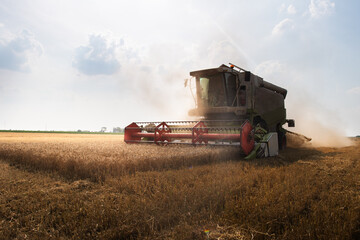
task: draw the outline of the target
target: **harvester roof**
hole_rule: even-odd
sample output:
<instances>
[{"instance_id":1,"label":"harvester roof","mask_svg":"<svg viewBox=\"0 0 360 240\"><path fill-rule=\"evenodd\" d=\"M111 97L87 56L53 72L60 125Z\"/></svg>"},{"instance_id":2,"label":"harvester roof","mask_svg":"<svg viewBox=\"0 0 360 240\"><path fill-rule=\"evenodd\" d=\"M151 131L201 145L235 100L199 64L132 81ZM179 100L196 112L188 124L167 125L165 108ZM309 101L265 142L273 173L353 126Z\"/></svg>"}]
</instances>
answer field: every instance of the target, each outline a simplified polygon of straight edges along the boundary
<instances>
[{"instance_id":1,"label":"harvester roof","mask_svg":"<svg viewBox=\"0 0 360 240\"><path fill-rule=\"evenodd\" d=\"M233 69L223 64L217 68L213 68L200 70L190 72L190 75L195 77L200 76L205 76L217 74L217 73L222 72L234 71Z\"/></svg>"}]
</instances>

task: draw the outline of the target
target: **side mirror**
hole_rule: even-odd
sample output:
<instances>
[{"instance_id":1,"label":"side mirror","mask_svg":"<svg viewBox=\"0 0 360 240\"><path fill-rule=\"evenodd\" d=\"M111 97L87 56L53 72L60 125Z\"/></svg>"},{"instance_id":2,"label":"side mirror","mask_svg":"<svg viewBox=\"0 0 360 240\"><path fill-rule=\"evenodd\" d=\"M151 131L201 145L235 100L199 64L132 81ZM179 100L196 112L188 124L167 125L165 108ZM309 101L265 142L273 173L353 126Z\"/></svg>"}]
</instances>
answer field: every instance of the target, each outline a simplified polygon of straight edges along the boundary
<instances>
[{"instance_id":1,"label":"side mirror","mask_svg":"<svg viewBox=\"0 0 360 240\"><path fill-rule=\"evenodd\" d=\"M295 127L295 121L292 119L286 120L287 124L288 122L288 127Z\"/></svg>"}]
</instances>

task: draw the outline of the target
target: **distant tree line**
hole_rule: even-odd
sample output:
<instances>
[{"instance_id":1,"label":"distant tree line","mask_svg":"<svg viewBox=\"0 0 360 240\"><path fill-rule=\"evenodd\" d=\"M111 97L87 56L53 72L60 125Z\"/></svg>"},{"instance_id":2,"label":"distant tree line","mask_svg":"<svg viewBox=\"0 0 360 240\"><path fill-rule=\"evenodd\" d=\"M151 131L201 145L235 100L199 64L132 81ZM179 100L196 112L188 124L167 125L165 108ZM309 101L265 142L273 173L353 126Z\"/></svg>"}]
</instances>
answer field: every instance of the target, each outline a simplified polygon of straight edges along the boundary
<instances>
[{"instance_id":1,"label":"distant tree line","mask_svg":"<svg viewBox=\"0 0 360 240\"><path fill-rule=\"evenodd\" d=\"M124 133L124 128L118 127L113 127L113 128L112 132L115 133ZM105 133L107 131L107 127L101 127L100 131L98 132ZM86 130L82 130L81 129L77 130L78 133L82 133L84 132L88 133L92 131Z\"/></svg>"},{"instance_id":2,"label":"distant tree line","mask_svg":"<svg viewBox=\"0 0 360 240\"><path fill-rule=\"evenodd\" d=\"M124 131L124 129L119 127L114 127L113 129L113 133L123 133Z\"/></svg>"}]
</instances>

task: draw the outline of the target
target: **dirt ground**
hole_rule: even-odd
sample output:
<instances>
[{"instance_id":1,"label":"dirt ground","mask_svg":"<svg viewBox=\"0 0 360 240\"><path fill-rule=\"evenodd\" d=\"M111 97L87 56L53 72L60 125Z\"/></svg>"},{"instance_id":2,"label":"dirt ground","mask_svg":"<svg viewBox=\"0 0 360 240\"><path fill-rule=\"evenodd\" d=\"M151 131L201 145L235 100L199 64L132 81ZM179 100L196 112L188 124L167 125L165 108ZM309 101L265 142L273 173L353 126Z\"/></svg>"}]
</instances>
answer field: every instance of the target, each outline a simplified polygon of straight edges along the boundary
<instances>
[{"instance_id":1,"label":"dirt ground","mask_svg":"<svg viewBox=\"0 0 360 240\"><path fill-rule=\"evenodd\" d=\"M0 239L360 239L360 140L352 138L353 146L338 148L301 146L290 141L290 146L276 157L244 161L235 150L220 150L216 148L201 148L170 146L165 147L153 146L125 145L120 136L53 134L30 134L0 133Z\"/></svg>"}]
</instances>

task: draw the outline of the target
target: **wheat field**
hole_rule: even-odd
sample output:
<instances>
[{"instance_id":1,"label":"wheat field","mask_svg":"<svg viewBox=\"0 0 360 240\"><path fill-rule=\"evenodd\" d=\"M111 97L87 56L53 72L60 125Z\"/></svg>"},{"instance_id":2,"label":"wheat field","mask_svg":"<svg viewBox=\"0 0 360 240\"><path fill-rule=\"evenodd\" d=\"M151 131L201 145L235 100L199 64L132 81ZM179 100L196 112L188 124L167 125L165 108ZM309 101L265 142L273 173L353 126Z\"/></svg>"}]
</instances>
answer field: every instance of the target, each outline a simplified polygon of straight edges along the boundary
<instances>
[{"instance_id":1,"label":"wheat field","mask_svg":"<svg viewBox=\"0 0 360 240\"><path fill-rule=\"evenodd\" d=\"M0 133L0 239L356 239L360 238L360 158L359 140L353 138L354 146L341 148L319 148L289 147L277 157L244 161L237 148L219 148L183 146L164 146L125 144L121 135L98 135L31 133Z\"/></svg>"}]
</instances>

